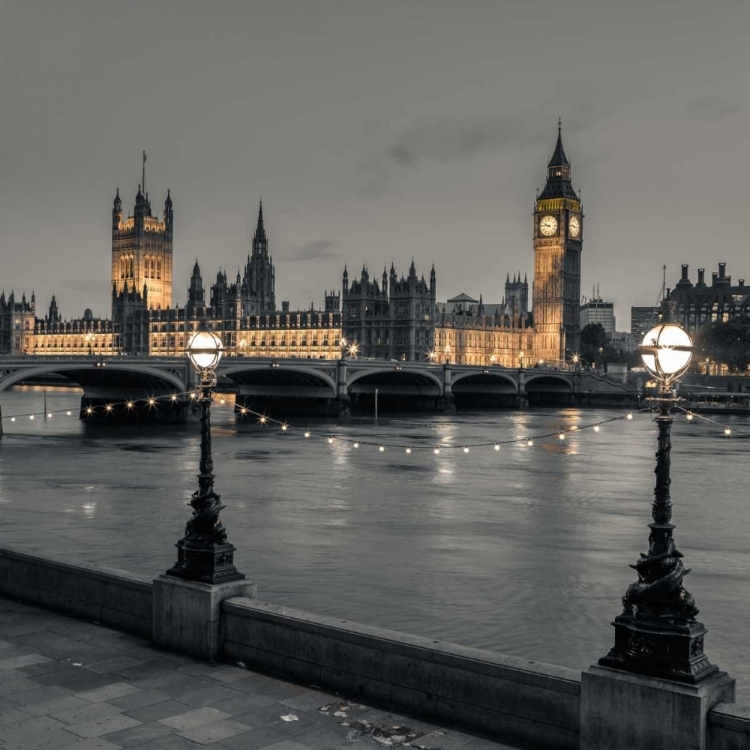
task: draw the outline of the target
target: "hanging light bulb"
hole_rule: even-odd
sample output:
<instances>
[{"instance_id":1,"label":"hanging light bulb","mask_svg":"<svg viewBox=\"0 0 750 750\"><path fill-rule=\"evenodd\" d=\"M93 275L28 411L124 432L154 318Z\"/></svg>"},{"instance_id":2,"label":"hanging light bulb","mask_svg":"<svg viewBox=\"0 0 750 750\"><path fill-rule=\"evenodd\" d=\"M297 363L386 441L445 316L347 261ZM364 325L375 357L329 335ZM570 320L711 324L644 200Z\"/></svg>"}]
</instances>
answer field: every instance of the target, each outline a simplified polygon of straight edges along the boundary
<instances>
[{"instance_id":1,"label":"hanging light bulb","mask_svg":"<svg viewBox=\"0 0 750 750\"><path fill-rule=\"evenodd\" d=\"M113 409L113 407L110 403L105 406L105 410L109 413L111 413Z\"/></svg>"},{"instance_id":2,"label":"hanging light bulb","mask_svg":"<svg viewBox=\"0 0 750 750\"><path fill-rule=\"evenodd\" d=\"M497 442L494 446L494 450L497 451L501 450L500 449L500 446Z\"/></svg>"},{"instance_id":3,"label":"hanging light bulb","mask_svg":"<svg viewBox=\"0 0 750 750\"><path fill-rule=\"evenodd\" d=\"M126 405L128 409L133 409L134 405L135 404L131 401L128 401Z\"/></svg>"},{"instance_id":4,"label":"hanging light bulb","mask_svg":"<svg viewBox=\"0 0 750 750\"><path fill-rule=\"evenodd\" d=\"M15 422L16 421L16 417L11 417L11 422Z\"/></svg>"},{"instance_id":5,"label":"hanging light bulb","mask_svg":"<svg viewBox=\"0 0 750 750\"><path fill-rule=\"evenodd\" d=\"M329 437L328 440L328 445L333 444L334 440L334 438L333 437Z\"/></svg>"},{"instance_id":6,"label":"hanging light bulb","mask_svg":"<svg viewBox=\"0 0 750 750\"><path fill-rule=\"evenodd\" d=\"M563 441L565 440L565 436L563 432L561 431L558 436L559 438L559 440Z\"/></svg>"},{"instance_id":7,"label":"hanging light bulb","mask_svg":"<svg viewBox=\"0 0 750 750\"><path fill-rule=\"evenodd\" d=\"M533 447L533 441L530 437L527 441L527 446L531 447L532 445Z\"/></svg>"},{"instance_id":8,"label":"hanging light bulb","mask_svg":"<svg viewBox=\"0 0 750 750\"><path fill-rule=\"evenodd\" d=\"M692 421L694 417L694 414L691 412L687 412L686 417L688 421Z\"/></svg>"},{"instance_id":9,"label":"hanging light bulb","mask_svg":"<svg viewBox=\"0 0 750 750\"><path fill-rule=\"evenodd\" d=\"M284 422L281 426L281 430L283 431L287 431L288 427L289 426L285 423Z\"/></svg>"},{"instance_id":10,"label":"hanging light bulb","mask_svg":"<svg viewBox=\"0 0 750 750\"><path fill-rule=\"evenodd\" d=\"M627 419L630 420L634 419L633 418L633 416L632 412L629 412L627 415Z\"/></svg>"},{"instance_id":11,"label":"hanging light bulb","mask_svg":"<svg viewBox=\"0 0 750 750\"><path fill-rule=\"evenodd\" d=\"M224 397L220 398L220 403L222 406L225 402L225 399L223 398Z\"/></svg>"},{"instance_id":12,"label":"hanging light bulb","mask_svg":"<svg viewBox=\"0 0 750 750\"><path fill-rule=\"evenodd\" d=\"M152 397L148 399L148 402L149 406L154 406L155 404L155 399Z\"/></svg>"},{"instance_id":13,"label":"hanging light bulb","mask_svg":"<svg viewBox=\"0 0 750 750\"><path fill-rule=\"evenodd\" d=\"M386 451L385 450L385 447L382 445L379 446L379 451L382 452Z\"/></svg>"},{"instance_id":14,"label":"hanging light bulb","mask_svg":"<svg viewBox=\"0 0 750 750\"><path fill-rule=\"evenodd\" d=\"M356 441L353 443L353 447L356 449L360 448L359 447L359 443L360 442Z\"/></svg>"},{"instance_id":15,"label":"hanging light bulb","mask_svg":"<svg viewBox=\"0 0 750 750\"><path fill-rule=\"evenodd\" d=\"M731 429L728 427L724 429L724 434L727 436L731 435Z\"/></svg>"},{"instance_id":16,"label":"hanging light bulb","mask_svg":"<svg viewBox=\"0 0 750 750\"><path fill-rule=\"evenodd\" d=\"M47 418L52 418L52 412L48 412L47 414Z\"/></svg>"},{"instance_id":17,"label":"hanging light bulb","mask_svg":"<svg viewBox=\"0 0 750 750\"><path fill-rule=\"evenodd\" d=\"M171 394L171 399L173 402L177 400L177 394L173 394L175 393Z\"/></svg>"},{"instance_id":18,"label":"hanging light bulb","mask_svg":"<svg viewBox=\"0 0 750 750\"><path fill-rule=\"evenodd\" d=\"M470 450L468 446L466 446L463 448L463 452L467 454L468 454Z\"/></svg>"},{"instance_id":19,"label":"hanging light bulb","mask_svg":"<svg viewBox=\"0 0 750 750\"><path fill-rule=\"evenodd\" d=\"M66 413L67 416L71 416L71 412L69 409Z\"/></svg>"},{"instance_id":20,"label":"hanging light bulb","mask_svg":"<svg viewBox=\"0 0 750 750\"><path fill-rule=\"evenodd\" d=\"M412 451L410 447L408 445L405 449L405 453L410 454L411 454Z\"/></svg>"},{"instance_id":21,"label":"hanging light bulb","mask_svg":"<svg viewBox=\"0 0 750 750\"><path fill-rule=\"evenodd\" d=\"M594 429L594 431L598 433L600 431L600 427L599 425L595 425L593 429Z\"/></svg>"},{"instance_id":22,"label":"hanging light bulb","mask_svg":"<svg viewBox=\"0 0 750 750\"><path fill-rule=\"evenodd\" d=\"M34 420L35 416L33 414L29 416L30 420Z\"/></svg>"},{"instance_id":23,"label":"hanging light bulb","mask_svg":"<svg viewBox=\"0 0 750 750\"><path fill-rule=\"evenodd\" d=\"M93 408L91 407L87 407L86 409L86 413L87 415L91 415L93 412Z\"/></svg>"},{"instance_id":24,"label":"hanging light bulb","mask_svg":"<svg viewBox=\"0 0 750 750\"><path fill-rule=\"evenodd\" d=\"M305 431L304 436L306 438L310 438L310 433L309 431Z\"/></svg>"},{"instance_id":25,"label":"hanging light bulb","mask_svg":"<svg viewBox=\"0 0 750 750\"><path fill-rule=\"evenodd\" d=\"M441 450L437 447L434 448L434 453L435 455L439 455L440 451Z\"/></svg>"},{"instance_id":26,"label":"hanging light bulb","mask_svg":"<svg viewBox=\"0 0 750 750\"><path fill-rule=\"evenodd\" d=\"M267 417L265 415L261 415L259 419L260 423L260 424L265 425L267 421Z\"/></svg>"}]
</instances>

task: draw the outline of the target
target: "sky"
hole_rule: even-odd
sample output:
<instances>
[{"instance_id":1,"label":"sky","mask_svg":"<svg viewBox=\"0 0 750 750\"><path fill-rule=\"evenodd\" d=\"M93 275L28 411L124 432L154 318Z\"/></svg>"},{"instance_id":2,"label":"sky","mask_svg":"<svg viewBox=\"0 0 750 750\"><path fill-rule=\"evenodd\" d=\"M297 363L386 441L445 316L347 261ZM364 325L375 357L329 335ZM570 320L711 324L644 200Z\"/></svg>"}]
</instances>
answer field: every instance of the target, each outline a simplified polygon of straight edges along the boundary
<instances>
[{"instance_id":1,"label":"sky","mask_svg":"<svg viewBox=\"0 0 750 750\"><path fill-rule=\"evenodd\" d=\"M618 329L629 330L629 306L655 304L666 263L668 287L675 283L685 262L695 282L699 266L711 273L722 260L733 278L750 278L747 176L750 172L750 4L744 0L566 0L136 0L0 0L0 289L34 292L43 315L54 292L64 318L79 317L88 306L99 316L110 315L111 209L116 187L131 212L141 175L141 153L147 151L147 183L152 205L160 214L169 187L175 204L174 301L184 304L192 264L198 257L206 284L224 267L232 276L246 260L261 198L276 272L276 297L295 308L322 307L325 289L340 289L344 263L355 278L365 263L378 278L387 263L406 275L412 257L420 274L435 264L440 301L464 292L492 303L501 300L506 273L533 274L532 212L556 139L559 116L575 187L582 192L585 217L581 292L589 296L596 283L603 298L614 302Z\"/></svg>"}]
</instances>

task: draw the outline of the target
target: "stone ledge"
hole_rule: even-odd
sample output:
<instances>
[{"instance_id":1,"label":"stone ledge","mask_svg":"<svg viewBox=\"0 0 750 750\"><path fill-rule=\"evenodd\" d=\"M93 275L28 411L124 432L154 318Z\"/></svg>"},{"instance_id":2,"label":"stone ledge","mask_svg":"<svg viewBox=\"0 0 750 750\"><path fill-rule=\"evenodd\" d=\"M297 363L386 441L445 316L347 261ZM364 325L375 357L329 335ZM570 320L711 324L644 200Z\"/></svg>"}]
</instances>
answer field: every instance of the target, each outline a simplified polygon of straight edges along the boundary
<instances>
[{"instance_id":1,"label":"stone ledge","mask_svg":"<svg viewBox=\"0 0 750 750\"><path fill-rule=\"evenodd\" d=\"M708 712L708 722L711 727L719 727L750 735L750 706L739 705L732 703L718 703Z\"/></svg>"}]
</instances>

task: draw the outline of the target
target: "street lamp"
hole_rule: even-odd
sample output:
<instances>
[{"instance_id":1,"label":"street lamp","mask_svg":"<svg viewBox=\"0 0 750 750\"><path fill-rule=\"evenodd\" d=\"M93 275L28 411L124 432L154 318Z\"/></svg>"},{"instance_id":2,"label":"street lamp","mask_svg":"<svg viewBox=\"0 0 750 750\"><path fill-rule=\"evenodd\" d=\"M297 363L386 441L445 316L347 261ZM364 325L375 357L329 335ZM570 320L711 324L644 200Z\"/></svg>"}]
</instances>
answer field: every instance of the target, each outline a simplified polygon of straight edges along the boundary
<instances>
[{"instance_id":1,"label":"street lamp","mask_svg":"<svg viewBox=\"0 0 750 750\"><path fill-rule=\"evenodd\" d=\"M348 345L347 339L343 337L340 340L340 346L341 350L340 359L343 360L344 358L346 348Z\"/></svg>"},{"instance_id":2,"label":"street lamp","mask_svg":"<svg viewBox=\"0 0 750 750\"><path fill-rule=\"evenodd\" d=\"M234 546L227 542L227 533L219 517L221 509L220 496L214 492L213 460L211 450L210 408L212 399L212 389L217 382L215 370L222 356L222 343L217 335L205 329L194 332L187 344L187 354L200 379L201 441L200 473L198 477L198 489L193 494L190 502L193 512L186 525L185 536L177 544L179 561L166 573L169 575L210 584L234 581L246 578L233 565Z\"/></svg>"},{"instance_id":3,"label":"street lamp","mask_svg":"<svg viewBox=\"0 0 750 750\"><path fill-rule=\"evenodd\" d=\"M350 358L354 358L356 359L358 352L359 347L357 343L353 342L349 347L348 351L349 353Z\"/></svg>"},{"instance_id":4,"label":"street lamp","mask_svg":"<svg viewBox=\"0 0 750 750\"><path fill-rule=\"evenodd\" d=\"M672 506L670 495L670 432L673 420L669 410L678 399L673 396L673 385L689 366L693 349L690 337L679 325L671 321L672 300L666 299L662 323L647 333L640 348L644 366L659 384L659 396L651 400L659 414L655 417L658 427L658 444L656 474L649 549L633 567L638 572L638 580L629 586L623 598L623 612L615 618L615 645L599 664L633 672L695 684L716 673L719 668L709 662L704 652L705 626L695 619L699 611L692 596L683 587L683 578L688 572L673 539Z\"/></svg>"}]
</instances>

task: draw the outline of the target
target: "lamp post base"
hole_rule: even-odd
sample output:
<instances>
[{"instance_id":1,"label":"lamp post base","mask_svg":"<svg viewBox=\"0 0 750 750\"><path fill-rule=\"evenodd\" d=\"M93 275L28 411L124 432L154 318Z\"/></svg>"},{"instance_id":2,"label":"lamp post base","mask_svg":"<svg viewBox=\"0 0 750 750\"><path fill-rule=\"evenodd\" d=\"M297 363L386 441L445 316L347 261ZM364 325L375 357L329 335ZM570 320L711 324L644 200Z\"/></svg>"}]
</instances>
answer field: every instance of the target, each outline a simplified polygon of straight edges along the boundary
<instances>
[{"instance_id":1,"label":"lamp post base","mask_svg":"<svg viewBox=\"0 0 750 750\"><path fill-rule=\"evenodd\" d=\"M717 673L720 668L710 663L704 652L704 636L708 632L703 624L696 621L675 624L637 620L632 614L624 613L615 618L615 645L606 656L599 660L599 665L650 676L693 684L697 684Z\"/></svg>"},{"instance_id":2,"label":"lamp post base","mask_svg":"<svg viewBox=\"0 0 750 750\"><path fill-rule=\"evenodd\" d=\"M241 580L245 578L244 574L240 573L233 564L234 545L227 542L217 543L195 542L183 539L176 543L178 550L178 560L172 568L167 571L167 575L208 584L217 584Z\"/></svg>"}]
</instances>

